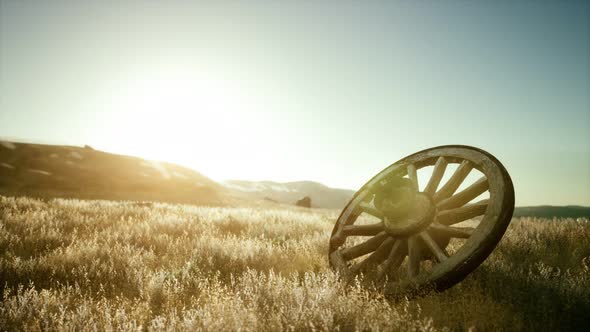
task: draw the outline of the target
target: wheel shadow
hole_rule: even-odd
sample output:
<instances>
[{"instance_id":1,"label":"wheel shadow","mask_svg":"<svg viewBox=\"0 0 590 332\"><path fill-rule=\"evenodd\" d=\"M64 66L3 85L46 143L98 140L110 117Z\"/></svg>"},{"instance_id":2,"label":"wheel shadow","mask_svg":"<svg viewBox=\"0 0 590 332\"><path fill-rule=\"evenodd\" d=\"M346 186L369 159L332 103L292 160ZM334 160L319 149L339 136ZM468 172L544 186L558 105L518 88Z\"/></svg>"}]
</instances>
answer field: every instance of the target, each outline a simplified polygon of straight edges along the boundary
<instances>
[{"instance_id":1,"label":"wheel shadow","mask_svg":"<svg viewBox=\"0 0 590 332\"><path fill-rule=\"evenodd\" d=\"M480 266L472 276L473 280L482 291L484 295L491 297L495 302L511 307L513 312L518 313L523 317L525 329L533 331L547 330L554 331L586 331L590 325L590 295L587 289L578 293L571 289L571 281L566 280L567 276L557 274L544 279L537 279L518 273L508 273L496 270L486 266Z\"/></svg>"}]
</instances>

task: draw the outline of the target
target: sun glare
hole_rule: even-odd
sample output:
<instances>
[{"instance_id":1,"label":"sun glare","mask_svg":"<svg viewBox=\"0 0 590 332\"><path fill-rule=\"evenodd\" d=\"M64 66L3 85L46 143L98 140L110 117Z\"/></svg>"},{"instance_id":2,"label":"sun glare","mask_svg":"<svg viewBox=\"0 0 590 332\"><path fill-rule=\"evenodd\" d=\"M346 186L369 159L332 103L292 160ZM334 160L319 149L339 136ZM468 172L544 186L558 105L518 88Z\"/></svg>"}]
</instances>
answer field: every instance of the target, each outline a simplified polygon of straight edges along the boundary
<instances>
[{"instance_id":1,"label":"sun glare","mask_svg":"<svg viewBox=\"0 0 590 332\"><path fill-rule=\"evenodd\" d=\"M222 177L233 168L235 173L235 160L240 157L240 144L245 144L247 139L256 133L255 123L252 119L256 108L260 104L251 92L238 82L215 75L192 75L188 73L169 73L123 80L123 84L119 83L117 90L113 95L109 107L111 115L110 124L114 130L109 133L109 150L135 155L148 159L168 161L195 168L213 178Z\"/></svg>"}]
</instances>

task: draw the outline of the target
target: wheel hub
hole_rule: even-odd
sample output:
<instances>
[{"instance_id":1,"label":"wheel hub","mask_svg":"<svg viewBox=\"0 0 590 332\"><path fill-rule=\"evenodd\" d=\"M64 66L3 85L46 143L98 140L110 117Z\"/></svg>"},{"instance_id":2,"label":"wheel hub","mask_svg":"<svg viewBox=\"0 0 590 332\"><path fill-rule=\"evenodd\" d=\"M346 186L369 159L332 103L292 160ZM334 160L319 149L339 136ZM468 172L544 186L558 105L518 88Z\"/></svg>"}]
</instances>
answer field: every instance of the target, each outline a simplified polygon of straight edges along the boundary
<instances>
[{"instance_id":1,"label":"wheel hub","mask_svg":"<svg viewBox=\"0 0 590 332\"><path fill-rule=\"evenodd\" d=\"M402 237L410 236L419 232L426 228L432 223L435 210L435 206L430 195L418 192L413 183L408 178L394 178L376 193L375 198L375 207L383 213L385 219L383 219L385 231L393 236Z\"/></svg>"},{"instance_id":2,"label":"wheel hub","mask_svg":"<svg viewBox=\"0 0 590 332\"><path fill-rule=\"evenodd\" d=\"M418 233L429 226L433 219L435 209L431 199L428 195L414 192L412 199L407 202L408 206L404 208L407 212L402 215L385 213L384 224L385 229L390 235L397 236L407 236Z\"/></svg>"}]
</instances>

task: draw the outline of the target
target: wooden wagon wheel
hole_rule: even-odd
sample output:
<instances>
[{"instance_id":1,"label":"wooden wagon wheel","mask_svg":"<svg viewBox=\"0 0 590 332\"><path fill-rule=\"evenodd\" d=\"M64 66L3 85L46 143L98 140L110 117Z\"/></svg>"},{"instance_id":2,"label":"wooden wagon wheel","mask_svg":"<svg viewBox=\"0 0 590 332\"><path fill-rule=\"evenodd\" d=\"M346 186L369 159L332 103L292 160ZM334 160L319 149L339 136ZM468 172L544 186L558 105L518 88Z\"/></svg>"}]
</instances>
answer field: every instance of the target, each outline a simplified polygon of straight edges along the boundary
<instances>
[{"instance_id":1,"label":"wooden wagon wheel","mask_svg":"<svg viewBox=\"0 0 590 332\"><path fill-rule=\"evenodd\" d=\"M456 145L436 147L418 152L402 159L383 170L357 191L338 219L331 236L329 250L330 265L345 276L354 276L361 273L368 279L385 283L389 291L396 292L419 289L426 286L441 290L448 288L460 281L482 263L492 251L503 235L512 217L514 206L514 189L509 175L501 163L489 153L473 147ZM423 175L430 176L420 191L418 180ZM445 176L445 170L455 168L446 182L439 186ZM471 185L466 179L477 178Z\"/></svg>"}]
</instances>

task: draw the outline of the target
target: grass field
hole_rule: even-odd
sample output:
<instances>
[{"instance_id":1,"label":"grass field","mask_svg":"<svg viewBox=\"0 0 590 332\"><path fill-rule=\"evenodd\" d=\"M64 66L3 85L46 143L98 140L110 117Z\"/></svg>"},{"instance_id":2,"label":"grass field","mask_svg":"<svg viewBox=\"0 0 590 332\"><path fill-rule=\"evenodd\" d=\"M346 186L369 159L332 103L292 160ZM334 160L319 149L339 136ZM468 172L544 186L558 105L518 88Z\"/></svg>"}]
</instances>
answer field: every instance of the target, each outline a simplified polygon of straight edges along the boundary
<instances>
[{"instance_id":1,"label":"grass field","mask_svg":"<svg viewBox=\"0 0 590 332\"><path fill-rule=\"evenodd\" d=\"M432 293L416 298L387 299L377 291L344 284L329 268L327 260L328 239L339 211L256 208L209 208L184 205L158 204L143 206L129 202L54 200L0 197L0 283L1 287L0 330L271 330L478 330L583 330L590 325L590 222L586 219L514 219L500 244L485 263L458 285L442 293Z\"/></svg>"}]
</instances>

